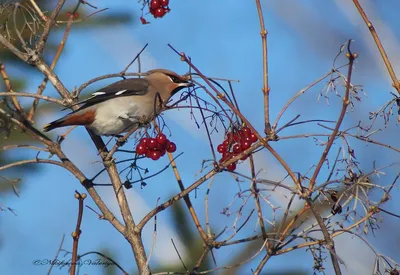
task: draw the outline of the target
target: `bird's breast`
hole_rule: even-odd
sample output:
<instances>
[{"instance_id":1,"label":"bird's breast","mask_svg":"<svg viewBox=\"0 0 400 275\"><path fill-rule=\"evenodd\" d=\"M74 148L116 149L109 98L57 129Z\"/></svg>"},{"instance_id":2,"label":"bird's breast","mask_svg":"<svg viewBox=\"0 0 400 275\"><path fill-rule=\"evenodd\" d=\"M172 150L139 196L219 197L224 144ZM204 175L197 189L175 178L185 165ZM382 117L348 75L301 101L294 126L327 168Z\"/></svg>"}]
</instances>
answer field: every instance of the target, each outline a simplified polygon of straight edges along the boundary
<instances>
[{"instance_id":1,"label":"bird's breast","mask_svg":"<svg viewBox=\"0 0 400 275\"><path fill-rule=\"evenodd\" d=\"M146 121L150 121L154 116L154 100L148 97L143 97L135 96L133 100L131 97L122 97L109 100L98 104L96 111L95 121L92 123L91 127L96 133L104 135L113 135L122 133L127 131L134 125Z\"/></svg>"}]
</instances>

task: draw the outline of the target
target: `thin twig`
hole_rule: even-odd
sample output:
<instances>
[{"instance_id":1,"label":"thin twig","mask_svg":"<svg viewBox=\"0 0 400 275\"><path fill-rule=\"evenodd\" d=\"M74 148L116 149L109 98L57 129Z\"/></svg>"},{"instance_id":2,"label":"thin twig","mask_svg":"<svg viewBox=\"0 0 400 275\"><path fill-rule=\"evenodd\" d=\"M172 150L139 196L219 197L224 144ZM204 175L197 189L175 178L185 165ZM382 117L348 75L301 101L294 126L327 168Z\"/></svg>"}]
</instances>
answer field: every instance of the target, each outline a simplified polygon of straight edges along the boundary
<instances>
[{"instance_id":1,"label":"thin twig","mask_svg":"<svg viewBox=\"0 0 400 275\"><path fill-rule=\"evenodd\" d=\"M342 275L339 264L339 260L336 252L334 242L330 235L324 222L321 216L317 211L314 206L312 201L310 199L306 199L308 205L312 211L320 227L324 237L326 245L326 247L330 253L331 259L333 266L336 275Z\"/></svg>"},{"instance_id":2,"label":"thin twig","mask_svg":"<svg viewBox=\"0 0 400 275\"><path fill-rule=\"evenodd\" d=\"M59 254L61 251L65 237L65 234L63 234L61 242L55 256L53 261L52 261L48 272L47 275L50 275L51 272L53 267L56 262L58 258Z\"/></svg>"},{"instance_id":3,"label":"thin twig","mask_svg":"<svg viewBox=\"0 0 400 275\"><path fill-rule=\"evenodd\" d=\"M13 89L12 88L11 82L5 69L5 68L4 64L0 61L0 73L4 81L6 87L9 93L11 94L15 93ZM16 109L22 114L24 114L24 112L16 97L13 95L11 95L11 99ZM0 93L0 95L3 94L5 93Z\"/></svg>"},{"instance_id":4,"label":"thin twig","mask_svg":"<svg viewBox=\"0 0 400 275\"><path fill-rule=\"evenodd\" d=\"M235 114L239 116L242 121L248 126L257 137L264 146L273 154L285 169L288 173L298 188L301 193L302 188L300 183L294 173L278 153L274 150L272 148L268 143L268 138L263 138L242 113L239 112L232 103L227 100L225 95L219 92L218 90L200 71L188 58L185 53L179 53L175 48L168 44L171 49L181 57L181 60L185 61L207 84L217 95L219 99L229 106L229 107ZM204 87L202 88L210 95L212 94Z\"/></svg>"},{"instance_id":5,"label":"thin twig","mask_svg":"<svg viewBox=\"0 0 400 275\"><path fill-rule=\"evenodd\" d=\"M32 5L34 9L39 15L44 22L48 21L47 20L47 18L43 13L39 7L36 3L35 0L30 0L30 2Z\"/></svg>"},{"instance_id":6,"label":"thin twig","mask_svg":"<svg viewBox=\"0 0 400 275\"><path fill-rule=\"evenodd\" d=\"M352 74L353 64L354 60L359 56L355 53L353 54L350 50L351 40L349 40L348 45L348 51L347 56L349 60L348 74L347 77L346 89L345 94L342 100L343 100L342 108L337 122L335 127L331 135L323 153L316 167L313 175L310 180L309 189L310 193L316 183L316 179L321 169L323 164L326 160L328 154L339 131L341 125L344 119L347 109L347 108L350 103L349 92L350 94L350 86Z\"/></svg>"},{"instance_id":7,"label":"thin twig","mask_svg":"<svg viewBox=\"0 0 400 275\"><path fill-rule=\"evenodd\" d=\"M22 52L17 48L9 41L4 36L0 34L0 44L1 44L5 47L9 49L12 53L22 60L22 61L27 62L29 58L29 55L27 54Z\"/></svg>"},{"instance_id":8,"label":"thin twig","mask_svg":"<svg viewBox=\"0 0 400 275\"><path fill-rule=\"evenodd\" d=\"M257 267L254 273L252 274L256 275L259 275L262 270L267 262L272 256L271 254L267 253L263 258Z\"/></svg>"},{"instance_id":9,"label":"thin twig","mask_svg":"<svg viewBox=\"0 0 400 275\"><path fill-rule=\"evenodd\" d=\"M69 17L67 26L66 27L63 37L60 43L54 58L50 66L51 71L52 69L53 71L55 67L64 48L70 32L72 24L73 18L73 17L72 13ZM32 121L37 106L39 102L39 98L36 98L33 103L28 115L27 119L31 121ZM42 95L43 92L46 87L48 80L48 78L44 78L41 84L38 89L37 94L38 95Z\"/></svg>"},{"instance_id":10,"label":"thin twig","mask_svg":"<svg viewBox=\"0 0 400 275\"><path fill-rule=\"evenodd\" d=\"M0 96L23 97L35 98L44 100L50 102L58 104L61 106L65 106L64 105L63 101L57 99L52 97L35 94L18 92L0 92Z\"/></svg>"},{"instance_id":11,"label":"thin twig","mask_svg":"<svg viewBox=\"0 0 400 275\"><path fill-rule=\"evenodd\" d=\"M261 230L264 242L267 238L267 236L264 222L264 218L259 198L259 192L256 181L255 165L253 155L250 155L249 160L252 180L251 181L251 191L254 196L254 199L256 207ZM269 242L267 242L266 244L266 248L268 251L269 247Z\"/></svg>"},{"instance_id":12,"label":"thin twig","mask_svg":"<svg viewBox=\"0 0 400 275\"><path fill-rule=\"evenodd\" d=\"M267 35L268 33L265 27L262 9L261 5L260 0L255 0L256 4L260 23L260 33L262 41L263 63L263 87L262 89L264 97L264 117L265 129L264 131L267 136L270 135L271 129L269 114L269 98L270 88L268 85L268 66L267 43Z\"/></svg>"},{"instance_id":13,"label":"thin twig","mask_svg":"<svg viewBox=\"0 0 400 275\"><path fill-rule=\"evenodd\" d=\"M209 243L208 242L208 237L201 225L197 214L194 208L188 195L185 195L183 198L191 216L193 221L196 226L197 229L205 244ZM168 152L167 152L171 165L173 171L180 190L181 190L181 192L185 191L185 186L184 188L183 182L178 169L172 153ZM156 131L160 133L161 132L156 122L154 121L153 121Z\"/></svg>"},{"instance_id":14,"label":"thin twig","mask_svg":"<svg viewBox=\"0 0 400 275\"><path fill-rule=\"evenodd\" d=\"M140 57L141 53L145 50L148 45L148 43L145 44L145 45L139 52L135 57L125 68L120 74L123 75L125 75L126 72L133 63Z\"/></svg>"},{"instance_id":15,"label":"thin twig","mask_svg":"<svg viewBox=\"0 0 400 275\"><path fill-rule=\"evenodd\" d=\"M392 82L393 87L397 90L398 94L400 94L400 83L395 73L390 61L375 29L372 23L369 19L358 0L353 0L353 2L357 9L367 26L376 44L384 62L393 83Z\"/></svg>"},{"instance_id":16,"label":"thin twig","mask_svg":"<svg viewBox=\"0 0 400 275\"><path fill-rule=\"evenodd\" d=\"M249 154L257 148L261 147L261 143L255 143L250 148L235 156L221 164L220 163L218 169L219 170L215 169L209 172L196 181L191 185L162 204L155 208L146 215L140 222L137 226L140 231L145 225L153 216L169 207L194 190L206 181L211 178L218 173L225 167L232 163L237 161L244 156Z\"/></svg>"},{"instance_id":17,"label":"thin twig","mask_svg":"<svg viewBox=\"0 0 400 275\"><path fill-rule=\"evenodd\" d=\"M67 0L58 0L57 4L49 18L47 18L46 24L43 32L40 38L40 39L36 45L36 51L41 55L43 51L47 41L48 37L53 25L54 25L56 21L56 17L57 17L66 1Z\"/></svg>"},{"instance_id":18,"label":"thin twig","mask_svg":"<svg viewBox=\"0 0 400 275\"><path fill-rule=\"evenodd\" d=\"M183 260L174 242L172 238L171 237L171 241L175 250L177 254L179 259L183 266L186 271L189 272L188 269L183 261Z\"/></svg>"},{"instance_id":19,"label":"thin twig","mask_svg":"<svg viewBox=\"0 0 400 275\"><path fill-rule=\"evenodd\" d=\"M75 191L75 197L78 201L78 215L77 222L75 230L72 234L73 240L72 260L71 264L70 275L75 275L76 268L78 256L78 245L80 236L82 231L81 230L81 225L83 214L83 203L84 199L88 196L84 193L80 194L78 191Z\"/></svg>"}]
</instances>

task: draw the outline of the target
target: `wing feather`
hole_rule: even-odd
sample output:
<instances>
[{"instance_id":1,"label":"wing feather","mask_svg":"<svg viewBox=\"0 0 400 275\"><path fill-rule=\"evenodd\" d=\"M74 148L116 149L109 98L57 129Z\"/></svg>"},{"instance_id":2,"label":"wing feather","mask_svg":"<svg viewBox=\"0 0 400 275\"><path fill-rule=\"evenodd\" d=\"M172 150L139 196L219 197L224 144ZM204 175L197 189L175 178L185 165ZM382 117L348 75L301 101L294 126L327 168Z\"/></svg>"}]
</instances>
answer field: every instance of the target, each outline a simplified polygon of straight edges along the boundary
<instances>
[{"instance_id":1,"label":"wing feather","mask_svg":"<svg viewBox=\"0 0 400 275\"><path fill-rule=\"evenodd\" d=\"M65 109L69 108L73 106L83 104L77 111L111 99L116 97L135 96L139 96L147 94L147 89L149 85L148 81L142 78L132 78L130 79L125 79L114 83L99 90L92 94L92 96L86 99L73 104L66 108Z\"/></svg>"}]
</instances>

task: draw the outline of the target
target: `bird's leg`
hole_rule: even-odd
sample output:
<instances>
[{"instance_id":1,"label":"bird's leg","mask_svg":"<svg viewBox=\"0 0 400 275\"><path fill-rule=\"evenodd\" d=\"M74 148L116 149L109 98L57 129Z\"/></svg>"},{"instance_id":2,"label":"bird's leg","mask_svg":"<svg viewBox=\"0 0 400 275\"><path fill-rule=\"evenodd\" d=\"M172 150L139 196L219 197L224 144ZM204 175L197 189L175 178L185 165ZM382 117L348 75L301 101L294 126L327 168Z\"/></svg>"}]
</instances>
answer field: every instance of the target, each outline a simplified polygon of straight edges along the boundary
<instances>
[{"instance_id":1,"label":"bird's leg","mask_svg":"<svg viewBox=\"0 0 400 275\"><path fill-rule=\"evenodd\" d=\"M129 119L133 120L132 119L136 120L137 125L138 123L138 128L144 127L149 124L151 120L150 117L148 117L144 115L140 116L129 116Z\"/></svg>"},{"instance_id":2,"label":"bird's leg","mask_svg":"<svg viewBox=\"0 0 400 275\"><path fill-rule=\"evenodd\" d=\"M157 92L155 97L154 100L154 117L157 116L157 107L159 107L161 111L163 102L159 93Z\"/></svg>"},{"instance_id":3,"label":"bird's leg","mask_svg":"<svg viewBox=\"0 0 400 275\"><path fill-rule=\"evenodd\" d=\"M124 137L123 135L116 135L114 136L118 139L117 140L116 142L118 147L120 147L124 145L127 141Z\"/></svg>"}]
</instances>

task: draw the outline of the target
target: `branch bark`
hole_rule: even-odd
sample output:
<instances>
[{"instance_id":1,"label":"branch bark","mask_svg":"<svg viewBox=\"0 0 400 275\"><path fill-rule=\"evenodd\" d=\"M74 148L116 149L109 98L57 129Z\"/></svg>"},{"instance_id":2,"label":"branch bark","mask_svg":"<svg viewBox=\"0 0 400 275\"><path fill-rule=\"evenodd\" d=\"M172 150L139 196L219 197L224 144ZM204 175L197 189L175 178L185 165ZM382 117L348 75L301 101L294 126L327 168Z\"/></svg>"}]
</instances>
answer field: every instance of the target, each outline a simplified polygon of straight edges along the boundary
<instances>
[{"instance_id":1,"label":"branch bark","mask_svg":"<svg viewBox=\"0 0 400 275\"><path fill-rule=\"evenodd\" d=\"M353 2L357 9L367 26L372 36L384 62L388 72L392 80L392 84L393 86L397 91L400 96L400 82L397 77L392 66L390 61L383 46L379 37L372 23L369 19L358 0L353 0Z\"/></svg>"}]
</instances>

